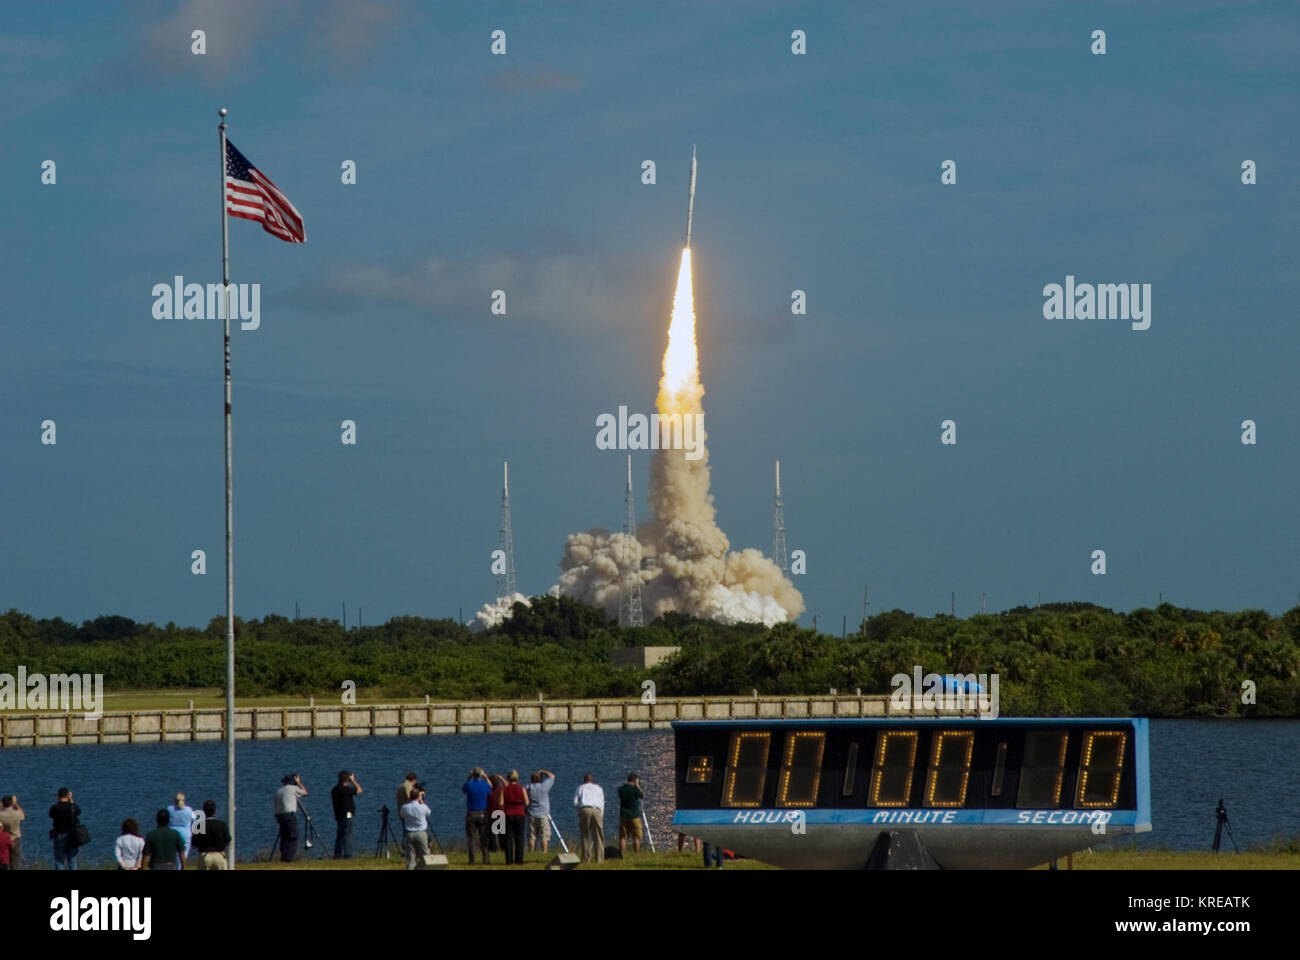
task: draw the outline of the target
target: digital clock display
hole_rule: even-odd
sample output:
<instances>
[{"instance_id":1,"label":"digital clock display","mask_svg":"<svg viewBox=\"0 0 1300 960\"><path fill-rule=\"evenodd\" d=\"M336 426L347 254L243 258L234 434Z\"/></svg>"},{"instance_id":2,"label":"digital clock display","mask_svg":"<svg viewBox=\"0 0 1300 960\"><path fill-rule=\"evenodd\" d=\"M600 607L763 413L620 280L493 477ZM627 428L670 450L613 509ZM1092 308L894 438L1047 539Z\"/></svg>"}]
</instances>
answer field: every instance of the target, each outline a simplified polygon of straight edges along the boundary
<instances>
[{"instance_id":1,"label":"digital clock display","mask_svg":"<svg viewBox=\"0 0 1300 960\"><path fill-rule=\"evenodd\" d=\"M1101 729L1055 723L1042 727L992 727L983 724L824 726L811 722L794 726L731 728L710 733L703 723L680 754L681 800L726 808L812 809L816 808L1102 810L1135 803L1133 782L1125 777L1132 760L1132 738L1126 729Z\"/></svg>"},{"instance_id":2,"label":"digital clock display","mask_svg":"<svg viewBox=\"0 0 1300 960\"><path fill-rule=\"evenodd\" d=\"M857 869L882 866L881 856L902 856L909 844L943 869L1031 867L1095 843L1099 823L1116 835L1140 834L1151 830L1148 722L1139 718L980 718L965 716L810 717L811 706L798 717L675 721L675 830L779 867Z\"/></svg>"}]
</instances>

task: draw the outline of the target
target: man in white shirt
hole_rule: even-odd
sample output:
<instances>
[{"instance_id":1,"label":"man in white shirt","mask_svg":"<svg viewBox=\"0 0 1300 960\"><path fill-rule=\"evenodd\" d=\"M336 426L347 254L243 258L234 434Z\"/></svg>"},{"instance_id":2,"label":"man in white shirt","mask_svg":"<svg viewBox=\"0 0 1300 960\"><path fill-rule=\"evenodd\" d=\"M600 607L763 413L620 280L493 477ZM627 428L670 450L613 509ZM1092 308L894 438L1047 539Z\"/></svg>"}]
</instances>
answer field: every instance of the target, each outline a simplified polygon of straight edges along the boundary
<instances>
[{"instance_id":1,"label":"man in white shirt","mask_svg":"<svg viewBox=\"0 0 1300 960\"><path fill-rule=\"evenodd\" d=\"M602 788L594 782L594 776L588 772L574 794L574 806L578 808L581 839L581 861L587 861L604 862L604 838L603 827L604 793Z\"/></svg>"},{"instance_id":2,"label":"man in white shirt","mask_svg":"<svg viewBox=\"0 0 1300 960\"><path fill-rule=\"evenodd\" d=\"M424 789L417 787L411 794L411 799L399 809L399 814L404 830L404 845L406 856L406 869L411 870L424 867L425 857L429 854L428 829L428 821L431 811L425 801L426 794Z\"/></svg>"}]
</instances>

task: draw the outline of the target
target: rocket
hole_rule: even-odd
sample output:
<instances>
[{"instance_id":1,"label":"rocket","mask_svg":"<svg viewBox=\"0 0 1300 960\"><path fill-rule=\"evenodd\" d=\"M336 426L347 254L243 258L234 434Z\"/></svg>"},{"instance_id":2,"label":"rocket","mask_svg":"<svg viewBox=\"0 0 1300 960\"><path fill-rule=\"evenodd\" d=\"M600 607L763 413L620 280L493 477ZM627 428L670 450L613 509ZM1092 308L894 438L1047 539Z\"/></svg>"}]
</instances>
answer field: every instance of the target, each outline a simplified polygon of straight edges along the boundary
<instances>
[{"instance_id":1,"label":"rocket","mask_svg":"<svg viewBox=\"0 0 1300 960\"><path fill-rule=\"evenodd\" d=\"M693 144L689 173L688 201L686 235L686 249L691 247L691 237L697 166L695 146Z\"/></svg>"}]
</instances>

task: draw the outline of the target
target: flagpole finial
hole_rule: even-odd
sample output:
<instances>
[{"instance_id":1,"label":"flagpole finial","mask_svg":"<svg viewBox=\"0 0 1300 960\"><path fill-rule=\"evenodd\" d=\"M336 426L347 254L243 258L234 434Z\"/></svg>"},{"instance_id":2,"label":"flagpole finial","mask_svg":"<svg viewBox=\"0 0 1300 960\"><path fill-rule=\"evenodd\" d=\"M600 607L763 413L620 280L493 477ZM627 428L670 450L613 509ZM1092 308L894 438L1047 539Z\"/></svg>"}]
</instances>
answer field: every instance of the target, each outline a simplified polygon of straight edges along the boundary
<instances>
[{"instance_id":1,"label":"flagpole finial","mask_svg":"<svg viewBox=\"0 0 1300 960\"><path fill-rule=\"evenodd\" d=\"M220 117L224 118L227 114L227 109L223 107L219 109L218 113Z\"/></svg>"}]
</instances>

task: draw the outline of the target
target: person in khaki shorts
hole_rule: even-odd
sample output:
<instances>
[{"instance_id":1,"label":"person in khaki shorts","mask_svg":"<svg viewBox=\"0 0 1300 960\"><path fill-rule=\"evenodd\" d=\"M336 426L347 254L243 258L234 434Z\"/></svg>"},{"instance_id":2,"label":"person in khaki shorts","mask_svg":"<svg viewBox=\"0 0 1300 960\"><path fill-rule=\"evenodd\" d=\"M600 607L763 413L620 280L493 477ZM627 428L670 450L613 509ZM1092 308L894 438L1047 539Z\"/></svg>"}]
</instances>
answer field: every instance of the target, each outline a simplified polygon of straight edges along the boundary
<instances>
[{"instance_id":1,"label":"person in khaki shorts","mask_svg":"<svg viewBox=\"0 0 1300 960\"><path fill-rule=\"evenodd\" d=\"M550 770L540 769L531 774L528 790L528 831L527 844L530 851L536 849L546 852L549 846L550 824L549 790L555 781L555 776Z\"/></svg>"},{"instance_id":2,"label":"person in khaki shorts","mask_svg":"<svg viewBox=\"0 0 1300 960\"><path fill-rule=\"evenodd\" d=\"M637 773L630 773L625 783L617 789L620 807L619 834L620 852L625 852L628 839L631 839L634 853L639 853L643 835L641 814L644 792L639 785Z\"/></svg>"},{"instance_id":3,"label":"person in khaki shorts","mask_svg":"<svg viewBox=\"0 0 1300 960\"><path fill-rule=\"evenodd\" d=\"M0 827L7 830L12 836L12 846L10 858L10 870L18 869L21 863L21 823L25 818L25 814L18 802L17 796L6 795L0 801Z\"/></svg>"},{"instance_id":4,"label":"person in khaki shorts","mask_svg":"<svg viewBox=\"0 0 1300 960\"><path fill-rule=\"evenodd\" d=\"M603 789L595 782L592 773L586 773L582 784L577 788L574 798L574 806L578 809L581 840L581 862L604 862L604 833L603 828L604 794Z\"/></svg>"},{"instance_id":5,"label":"person in khaki shorts","mask_svg":"<svg viewBox=\"0 0 1300 960\"><path fill-rule=\"evenodd\" d=\"M216 818L217 807L214 801L209 799L202 805L203 819L194 823L192 847L199 855L199 870L222 870L227 869L226 852L231 840L228 825L223 821Z\"/></svg>"}]
</instances>

